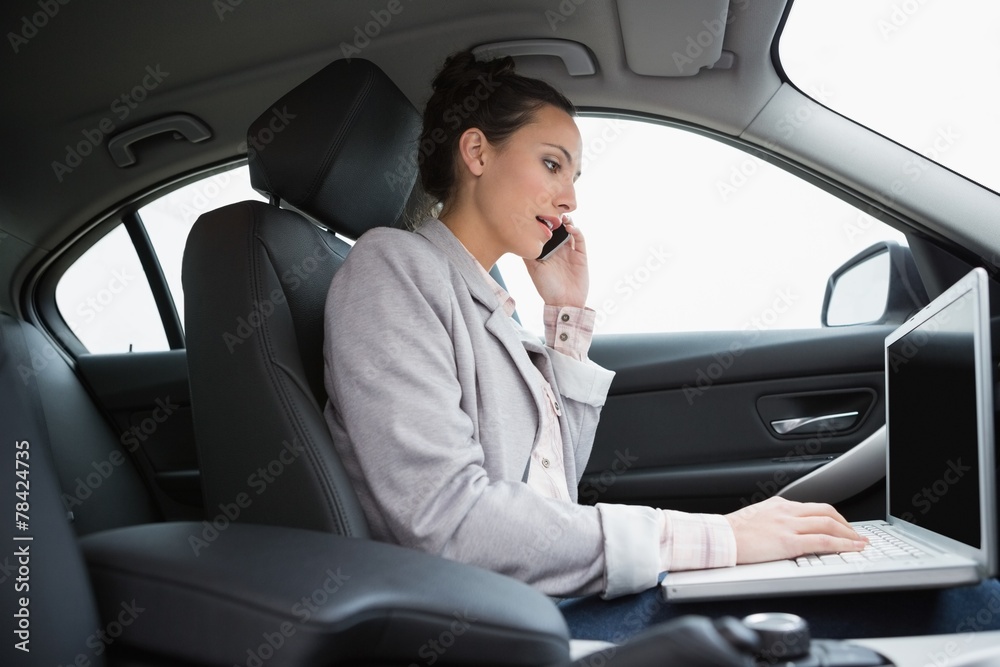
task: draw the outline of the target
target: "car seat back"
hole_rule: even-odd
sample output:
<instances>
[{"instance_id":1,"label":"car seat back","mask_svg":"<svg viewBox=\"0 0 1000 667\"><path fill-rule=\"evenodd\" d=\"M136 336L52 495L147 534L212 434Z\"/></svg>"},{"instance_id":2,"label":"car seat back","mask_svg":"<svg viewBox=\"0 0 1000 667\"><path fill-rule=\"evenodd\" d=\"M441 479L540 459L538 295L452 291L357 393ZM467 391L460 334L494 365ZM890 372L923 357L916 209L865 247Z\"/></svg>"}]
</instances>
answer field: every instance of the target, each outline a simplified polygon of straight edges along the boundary
<instances>
[{"instance_id":1,"label":"car seat back","mask_svg":"<svg viewBox=\"0 0 1000 667\"><path fill-rule=\"evenodd\" d=\"M150 493L133 461L133 455L128 443L96 406L95 402L76 373L46 337L33 325L2 314L7 333L15 340L23 339L26 357L15 371L24 384L33 383L41 396L42 414L50 440L53 467L59 483L61 504L72 518L72 527L80 536L107 529L157 521L161 519Z\"/></svg>"},{"instance_id":2,"label":"car seat back","mask_svg":"<svg viewBox=\"0 0 1000 667\"><path fill-rule=\"evenodd\" d=\"M81 554L63 502L50 448L49 427L39 390L37 362L33 365L28 339L39 334L30 325L0 313L0 422L5 442L0 460L1 489L10 514L1 529L5 546L0 559L0 596L8 628L13 628L13 635L8 633L0 651L0 665L42 665L77 664L81 654L91 665L102 666L105 661L88 642L100 644L95 634L100 626L95 602ZM55 357L49 363L65 365L61 358Z\"/></svg>"},{"instance_id":3,"label":"car seat back","mask_svg":"<svg viewBox=\"0 0 1000 667\"><path fill-rule=\"evenodd\" d=\"M355 238L371 227L395 224L403 213L416 176L415 152L421 122L418 112L381 70L367 60L335 61L276 102L248 129L248 153L252 186L269 195L273 203L242 202L201 215L189 236L183 264L189 373L195 430L208 516L330 531L341 535L367 536L367 523L338 456L322 414L327 399L323 381L324 306L330 281L351 247L330 229ZM279 208L280 201L296 209Z\"/></svg>"}]
</instances>

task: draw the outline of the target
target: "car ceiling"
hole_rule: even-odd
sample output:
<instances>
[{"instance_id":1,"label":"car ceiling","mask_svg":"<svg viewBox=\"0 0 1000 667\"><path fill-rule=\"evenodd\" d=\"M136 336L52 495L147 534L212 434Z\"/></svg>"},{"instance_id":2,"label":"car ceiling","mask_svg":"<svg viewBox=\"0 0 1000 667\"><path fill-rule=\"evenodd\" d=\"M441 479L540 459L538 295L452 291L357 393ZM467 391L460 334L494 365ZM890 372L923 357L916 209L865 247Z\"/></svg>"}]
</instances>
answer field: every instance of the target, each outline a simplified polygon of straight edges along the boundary
<instances>
[{"instance_id":1,"label":"car ceiling","mask_svg":"<svg viewBox=\"0 0 1000 667\"><path fill-rule=\"evenodd\" d=\"M8 40L0 66L7 100L1 111L4 154L0 199L0 229L6 236L0 246L0 280L11 290L0 299L1 308L16 307L24 275L47 254L136 195L184 174L237 158L248 124L275 99L332 60L343 57L342 44L354 42L357 28L372 20L371 12L384 11L391 0L289 0L278 3L253 0L88 3L54 0L9 0L0 11ZM623 36L617 2L606 0L520 0L442 1L398 0L401 10L359 54L381 66L419 108L429 92L429 81L448 53L485 43L522 38L550 38L580 42L595 56L597 74L572 78L557 58L520 57L520 71L552 81L582 108L625 109L677 119L736 136L746 127L781 84L771 62L770 45L784 12L785 0L732 2L733 20L726 30L723 48L736 54L736 67L702 71L695 77L639 76L629 71L624 48L662 48L662 27L651 21ZM198 145L164 136L138 145L136 166L117 168L106 149L107 138L58 182L52 162L66 163L67 147L84 140L83 132L111 120L115 133L175 112L194 114L211 128L213 138ZM144 80L150 68L164 75L144 100L122 118L124 106L111 104ZM661 0L620 0L640 12L663 5ZM34 33L26 26L33 16L41 27ZM702 0L680 0L674 4L697 4ZM9 33L20 34L16 50ZM45 5L52 16L40 17Z\"/></svg>"}]
</instances>

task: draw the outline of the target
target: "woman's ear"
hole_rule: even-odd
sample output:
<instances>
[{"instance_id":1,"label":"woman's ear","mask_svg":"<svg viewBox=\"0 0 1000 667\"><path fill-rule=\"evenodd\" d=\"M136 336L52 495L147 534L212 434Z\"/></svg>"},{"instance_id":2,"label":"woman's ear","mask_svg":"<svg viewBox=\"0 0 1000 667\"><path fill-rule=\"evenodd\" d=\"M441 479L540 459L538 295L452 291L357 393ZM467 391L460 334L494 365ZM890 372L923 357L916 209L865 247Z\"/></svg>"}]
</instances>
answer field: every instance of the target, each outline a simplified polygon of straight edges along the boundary
<instances>
[{"instance_id":1,"label":"woman's ear","mask_svg":"<svg viewBox=\"0 0 1000 667\"><path fill-rule=\"evenodd\" d=\"M481 130L477 128L468 128L460 137L458 144L458 150L459 156L467 171L474 176L481 176L485 165L484 157L488 151L489 144Z\"/></svg>"}]
</instances>

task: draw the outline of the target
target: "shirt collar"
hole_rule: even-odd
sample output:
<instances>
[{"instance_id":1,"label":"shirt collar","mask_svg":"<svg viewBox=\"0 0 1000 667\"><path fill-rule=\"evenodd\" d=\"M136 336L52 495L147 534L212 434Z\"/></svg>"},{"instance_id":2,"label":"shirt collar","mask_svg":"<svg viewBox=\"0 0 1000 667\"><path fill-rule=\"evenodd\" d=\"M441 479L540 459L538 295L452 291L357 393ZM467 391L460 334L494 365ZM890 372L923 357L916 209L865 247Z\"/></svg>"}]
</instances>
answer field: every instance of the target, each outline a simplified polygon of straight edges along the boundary
<instances>
[{"instance_id":1,"label":"shirt collar","mask_svg":"<svg viewBox=\"0 0 1000 667\"><path fill-rule=\"evenodd\" d=\"M499 301L505 313L508 317L512 317L517 305L514 300L509 294L477 260L466 247L466 251L473 260L477 268Z\"/></svg>"}]
</instances>

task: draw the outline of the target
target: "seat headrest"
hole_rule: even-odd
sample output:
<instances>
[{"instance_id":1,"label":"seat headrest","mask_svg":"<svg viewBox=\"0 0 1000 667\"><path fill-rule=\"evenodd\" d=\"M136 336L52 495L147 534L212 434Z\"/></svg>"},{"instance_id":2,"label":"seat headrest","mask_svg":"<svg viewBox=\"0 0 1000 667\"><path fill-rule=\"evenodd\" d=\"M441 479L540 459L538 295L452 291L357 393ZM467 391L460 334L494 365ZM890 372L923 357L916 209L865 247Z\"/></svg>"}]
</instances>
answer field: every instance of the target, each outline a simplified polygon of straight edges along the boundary
<instances>
[{"instance_id":1,"label":"seat headrest","mask_svg":"<svg viewBox=\"0 0 1000 667\"><path fill-rule=\"evenodd\" d=\"M354 239L372 227L394 224L400 217L417 176L416 154L421 125L421 115L388 77L375 64L362 59L336 60L279 99L251 125L248 131L248 154L251 185L257 190L281 199L336 231Z\"/></svg>"}]
</instances>

